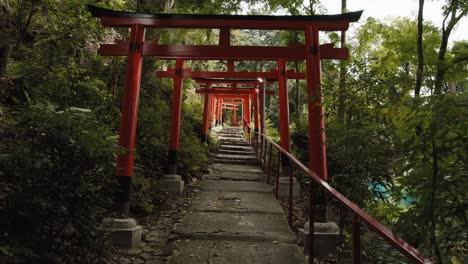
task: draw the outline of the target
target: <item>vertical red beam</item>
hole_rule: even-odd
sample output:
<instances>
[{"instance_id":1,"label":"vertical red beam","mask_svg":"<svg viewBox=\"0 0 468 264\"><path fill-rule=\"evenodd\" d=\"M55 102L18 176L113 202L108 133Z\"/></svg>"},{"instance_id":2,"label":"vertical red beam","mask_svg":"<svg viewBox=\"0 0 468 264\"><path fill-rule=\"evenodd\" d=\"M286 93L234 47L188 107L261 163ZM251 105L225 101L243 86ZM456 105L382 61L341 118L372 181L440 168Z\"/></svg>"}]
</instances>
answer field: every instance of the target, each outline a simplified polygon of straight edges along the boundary
<instances>
[{"instance_id":1,"label":"vertical red beam","mask_svg":"<svg viewBox=\"0 0 468 264\"><path fill-rule=\"evenodd\" d=\"M131 177L133 173L133 167L138 110L140 85L142 66L142 49L145 32L145 27L142 25L134 25L131 27L130 40L130 47L128 53L128 57L126 69L126 76L124 86L124 93L122 101L120 129L119 130L119 145L123 147L126 151L125 153L120 153L117 158L116 164L115 175L120 187L116 197L117 206L121 214L126 218L129 214L129 205L130 195Z\"/></svg>"},{"instance_id":2,"label":"vertical red beam","mask_svg":"<svg viewBox=\"0 0 468 264\"><path fill-rule=\"evenodd\" d=\"M233 111L233 119L232 124L233 126L237 126L237 106L234 106Z\"/></svg>"},{"instance_id":3,"label":"vertical red beam","mask_svg":"<svg viewBox=\"0 0 468 264\"><path fill-rule=\"evenodd\" d=\"M218 124L218 116L217 112L218 113L219 97L217 97L215 101L215 103L213 111L213 116L215 128Z\"/></svg>"},{"instance_id":4,"label":"vertical red beam","mask_svg":"<svg viewBox=\"0 0 468 264\"><path fill-rule=\"evenodd\" d=\"M218 98L218 102L216 111L216 115L217 125L220 125L221 123L220 116L219 112L220 113L222 106L222 99L220 98Z\"/></svg>"},{"instance_id":5,"label":"vertical red beam","mask_svg":"<svg viewBox=\"0 0 468 264\"><path fill-rule=\"evenodd\" d=\"M222 111L223 107L222 109L223 101L225 100L221 99L220 100L219 106L219 110L218 117L219 123L221 126L223 122L222 117L222 113L223 113Z\"/></svg>"},{"instance_id":6,"label":"vertical red beam","mask_svg":"<svg viewBox=\"0 0 468 264\"><path fill-rule=\"evenodd\" d=\"M311 170L313 171L323 179L328 180L326 154L325 135L324 128L325 130L323 110L321 99L321 66L320 57L319 34L318 29L311 26L308 26L305 31L307 57L306 55L306 63L308 110L309 140L309 161Z\"/></svg>"},{"instance_id":7,"label":"vertical red beam","mask_svg":"<svg viewBox=\"0 0 468 264\"><path fill-rule=\"evenodd\" d=\"M212 95L212 100L210 112L210 123L213 124L214 118L214 112L216 104L217 99L216 96Z\"/></svg>"},{"instance_id":8,"label":"vertical red beam","mask_svg":"<svg viewBox=\"0 0 468 264\"><path fill-rule=\"evenodd\" d=\"M265 132L265 93L264 89L265 89L263 81L259 86L259 105L260 123L260 131L263 135Z\"/></svg>"},{"instance_id":9,"label":"vertical red beam","mask_svg":"<svg viewBox=\"0 0 468 264\"><path fill-rule=\"evenodd\" d=\"M280 130L280 144L283 149L290 151L290 140L289 117L289 104L287 83L286 74L286 63L284 59L279 59L277 63L278 63L278 88L279 100ZM286 158L281 160L287 160Z\"/></svg>"},{"instance_id":10,"label":"vertical red beam","mask_svg":"<svg viewBox=\"0 0 468 264\"><path fill-rule=\"evenodd\" d=\"M241 111L242 123L241 121L243 129L245 129L245 126L244 119L246 119L245 110L246 106L245 108L245 99L242 99L242 113Z\"/></svg>"},{"instance_id":11,"label":"vertical red beam","mask_svg":"<svg viewBox=\"0 0 468 264\"><path fill-rule=\"evenodd\" d=\"M176 59L176 64L175 69L176 75L174 78L174 85L171 110L170 140L169 144L168 161L168 174L173 175L177 175L177 165L179 145L180 133L180 127L182 104L182 92L183 78L182 74L184 59Z\"/></svg>"},{"instance_id":12,"label":"vertical red beam","mask_svg":"<svg viewBox=\"0 0 468 264\"><path fill-rule=\"evenodd\" d=\"M208 112L207 129L210 129L211 125L211 113L213 97L212 94L209 94L208 97L209 98L208 103Z\"/></svg>"},{"instance_id":13,"label":"vertical red beam","mask_svg":"<svg viewBox=\"0 0 468 264\"><path fill-rule=\"evenodd\" d=\"M209 109L210 94L207 92L204 97L204 104L203 115L202 128L201 139L202 143L206 143L207 141L207 133L208 129ZM211 84L207 84L207 89L210 90L211 86Z\"/></svg>"},{"instance_id":14,"label":"vertical red beam","mask_svg":"<svg viewBox=\"0 0 468 264\"><path fill-rule=\"evenodd\" d=\"M246 95L245 104L246 108L245 110L245 114L247 122L250 126L251 122L251 96L250 93L247 97Z\"/></svg>"},{"instance_id":15,"label":"vertical red beam","mask_svg":"<svg viewBox=\"0 0 468 264\"><path fill-rule=\"evenodd\" d=\"M258 99L258 95L259 94L255 93L253 95L253 107L254 113L253 111L254 117L254 130L255 132L259 132L259 114Z\"/></svg>"},{"instance_id":16,"label":"vertical red beam","mask_svg":"<svg viewBox=\"0 0 468 264\"><path fill-rule=\"evenodd\" d=\"M217 101L216 99L213 115L214 113L214 121L216 127L218 124L218 110L220 98L218 97L217 96Z\"/></svg>"}]
</instances>

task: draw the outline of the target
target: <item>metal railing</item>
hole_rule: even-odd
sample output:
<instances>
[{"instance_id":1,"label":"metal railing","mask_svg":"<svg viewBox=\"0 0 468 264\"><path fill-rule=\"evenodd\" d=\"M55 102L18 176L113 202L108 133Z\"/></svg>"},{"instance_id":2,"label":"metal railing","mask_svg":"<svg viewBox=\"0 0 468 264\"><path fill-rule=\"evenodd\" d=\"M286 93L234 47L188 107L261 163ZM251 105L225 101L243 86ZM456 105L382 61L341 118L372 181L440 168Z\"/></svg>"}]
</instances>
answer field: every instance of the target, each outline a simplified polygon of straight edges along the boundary
<instances>
[{"instance_id":1,"label":"metal railing","mask_svg":"<svg viewBox=\"0 0 468 264\"><path fill-rule=\"evenodd\" d=\"M369 215L356 205L332 187L315 173L303 164L290 153L281 147L263 134L256 132L251 134L249 125L244 118L244 132L260 161L261 165L267 176L267 182L270 182L273 173L273 169L276 169L275 192L276 199L278 196L278 186L280 171L281 158L287 158L290 164L287 172L289 179L288 216L288 221L292 226L293 214L293 166L296 166L308 175L310 182L309 204L310 208L309 223L309 241L308 245L309 257L309 263L313 263L314 258L314 254L313 250L314 246L314 222L315 218L314 207L315 206L313 192L317 186L329 197L335 201L352 214L352 247L352 263L357 264L361 263L362 259L361 255L361 223L366 224L368 228L385 240L394 248L407 257L407 259L413 263L433 263L430 259L426 257L413 247L393 233L386 227ZM276 158L275 168L272 168L272 158ZM273 154L273 148L276 149L276 157Z\"/></svg>"}]
</instances>

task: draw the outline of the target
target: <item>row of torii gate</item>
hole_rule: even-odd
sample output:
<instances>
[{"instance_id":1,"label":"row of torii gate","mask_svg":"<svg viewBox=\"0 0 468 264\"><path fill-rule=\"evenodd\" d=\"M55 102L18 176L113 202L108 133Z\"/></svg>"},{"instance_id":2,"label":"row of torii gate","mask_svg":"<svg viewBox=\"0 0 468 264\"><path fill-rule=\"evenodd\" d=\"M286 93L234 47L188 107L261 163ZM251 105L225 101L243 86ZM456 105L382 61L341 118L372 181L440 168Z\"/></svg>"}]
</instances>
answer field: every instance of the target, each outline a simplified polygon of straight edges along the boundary
<instances>
[{"instance_id":1,"label":"row of torii gate","mask_svg":"<svg viewBox=\"0 0 468 264\"><path fill-rule=\"evenodd\" d=\"M205 139L211 118L218 110L216 119L221 120L219 115L223 100L237 101L242 100L245 120L250 124L251 101L253 101L254 130L265 134L265 123L258 120L264 120L264 103L266 94L265 83L258 80L278 83L280 127L280 147L290 151L289 113L287 83L287 79L305 79L307 83L309 141L309 167L324 180L328 179L327 170L323 110L321 97L321 60L328 59L346 60L349 56L347 48L336 48L331 44L319 44L319 33L330 31L346 31L351 23L359 20L363 11L334 15L294 16L226 15L181 15L141 13L114 11L93 6L88 7L93 16L99 18L105 27L130 28L130 40L118 40L112 44L100 44L99 54L103 56L127 56L127 63L119 135L119 144L129 151L118 155L115 173L121 190L117 200L122 214L127 216L129 212L129 199L135 147L135 141L142 62L143 56L152 56L166 60L175 60L175 68L170 68L165 71L157 71L156 77L173 79L173 90L167 170L167 175L177 175L177 155L179 148L183 78L191 78L203 85L197 92L204 94L204 111L202 133ZM231 46L231 33L232 29L303 31L305 36L305 44L295 44L285 47L253 46ZM147 28L179 28L202 29L219 29L219 45L163 45L157 40L145 40L145 32ZM184 68L184 60L227 60L227 71L215 72L193 71L189 68ZM235 72L234 62L243 60L266 61L277 61L277 68L267 72ZM287 61L303 61L306 60L306 73L300 73L286 69ZM239 84L250 85L250 88L240 88ZM282 166L288 167L287 159L285 157ZM220 84L229 85L224 87L215 87Z\"/></svg>"},{"instance_id":2,"label":"row of torii gate","mask_svg":"<svg viewBox=\"0 0 468 264\"><path fill-rule=\"evenodd\" d=\"M321 60L328 59L346 60L349 56L347 48L336 48L331 44L319 44L319 33L325 31L346 31L351 23L359 20L363 11L334 15L294 16L224 15L181 15L123 12L88 6L92 15L99 18L104 26L126 28L130 30L130 40L118 40L113 44L101 44L99 54L105 56L127 56L127 64L119 133L119 144L128 151L117 155L115 175L120 186L116 202L122 216L126 218L125 230L117 228L115 232L124 232L123 238L132 240L141 235L141 228L137 228L133 219L128 218L129 212L130 191L134 157L142 60L144 56L154 56L164 60L175 60L175 68L156 72L156 77L173 79L173 89L167 173L159 183L166 186L183 186L183 182L177 174L177 154L179 150L180 127L182 104L183 78L192 78L201 85L197 92L204 94L204 107L202 131L202 140L206 141L207 132L212 120L220 121L223 106L236 111L241 103L243 111L243 123L250 125L251 106L253 102L254 130L265 135L265 96L273 93L265 88L267 83L278 82L280 129L280 146L284 151L282 155L289 155L290 147L289 114L287 79L305 79L307 84L309 144L309 175L339 201L354 213L353 230L353 263L361 263L360 235L358 218L367 223L369 228L373 230L408 257L413 263L431 263L421 253L394 234L324 182L328 179L327 170L324 124L321 90ZM232 29L274 30L303 31L306 43L282 47L256 46L239 46L231 45L231 33ZM219 43L215 45L164 45L155 40L145 40L145 31L149 28L170 28L219 29ZM235 72L234 62L243 60L276 61L278 67L268 72ZM227 71L193 71L189 68L184 68L184 60L220 60L227 61ZM286 68L287 61L305 61L306 65L306 73L299 73ZM290 169L289 158L283 157L280 162L284 172ZM309 249L312 254L312 240L310 235L309 240ZM314 222L312 212L309 221ZM313 263L313 256L308 262Z\"/></svg>"}]
</instances>

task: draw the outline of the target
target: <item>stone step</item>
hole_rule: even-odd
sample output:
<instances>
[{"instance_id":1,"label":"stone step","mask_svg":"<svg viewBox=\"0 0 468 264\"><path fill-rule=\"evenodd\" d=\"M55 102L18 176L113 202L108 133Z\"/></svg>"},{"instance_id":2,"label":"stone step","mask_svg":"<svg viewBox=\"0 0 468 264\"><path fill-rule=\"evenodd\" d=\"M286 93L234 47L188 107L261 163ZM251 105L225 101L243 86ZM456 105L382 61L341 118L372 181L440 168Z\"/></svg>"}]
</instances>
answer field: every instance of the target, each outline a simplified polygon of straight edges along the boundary
<instances>
[{"instance_id":1,"label":"stone step","mask_svg":"<svg viewBox=\"0 0 468 264\"><path fill-rule=\"evenodd\" d=\"M259 161L255 160L246 160L228 159L223 159L215 158L214 161L216 163L230 164L247 165L256 165L258 166L260 164Z\"/></svg>"},{"instance_id":2,"label":"stone step","mask_svg":"<svg viewBox=\"0 0 468 264\"><path fill-rule=\"evenodd\" d=\"M214 212L226 212L249 213L260 213L279 214L283 214L283 210L274 197L272 192L268 193L249 192L231 191L221 191L205 191L200 193L193 199L189 210L193 211ZM235 182L238 186L242 186L246 182L239 181Z\"/></svg>"},{"instance_id":3,"label":"stone step","mask_svg":"<svg viewBox=\"0 0 468 264\"><path fill-rule=\"evenodd\" d=\"M235 239L247 241L274 241L286 243L296 243L297 239L296 235L291 231L284 215L282 214L256 213L251 213L213 212L209 212L189 211L175 231L175 233L181 237L188 238L195 238L194 235L199 235L207 239L215 239L220 237L230 239Z\"/></svg>"},{"instance_id":4,"label":"stone step","mask_svg":"<svg viewBox=\"0 0 468 264\"><path fill-rule=\"evenodd\" d=\"M225 191L253 192L264 193L272 193L272 188L268 185L262 182L254 181L248 181L226 180L215 180L205 179L199 186L201 190L206 191L216 191L220 192ZM260 174L257 178L259 180L263 179L263 175Z\"/></svg>"},{"instance_id":5,"label":"stone step","mask_svg":"<svg viewBox=\"0 0 468 264\"><path fill-rule=\"evenodd\" d=\"M173 254L168 261L169 264L205 264L209 263L218 264L245 264L249 263L262 264L307 264L304 256L299 246L295 244L254 241L233 240L221 239L214 240L198 239L186 240L175 240L171 246L174 250Z\"/></svg>"},{"instance_id":6,"label":"stone step","mask_svg":"<svg viewBox=\"0 0 468 264\"><path fill-rule=\"evenodd\" d=\"M237 141L225 140L221 140L223 141L219 141L221 145L230 145L237 146L250 147L250 144L248 142L242 141Z\"/></svg>"},{"instance_id":7,"label":"stone step","mask_svg":"<svg viewBox=\"0 0 468 264\"><path fill-rule=\"evenodd\" d=\"M255 155L255 152L251 150L247 151L234 150L226 149L222 149L217 151L218 154L229 154L246 155Z\"/></svg>"},{"instance_id":8,"label":"stone step","mask_svg":"<svg viewBox=\"0 0 468 264\"><path fill-rule=\"evenodd\" d=\"M254 173L263 175L263 171L257 166L247 165L227 164L220 164L214 163L211 165L214 170L220 172L234 172L245 173L249 174L250 173Z\"/></svg>"},{"instance_id":9,"label":"stone step","mask_svg":"<svg viewBox=\"0 0 468 264\"><path fill-rule=\"evenodd\" d=\"M219 148L219 150L232 150L249 151L253 151L253 149L249 146L229 145L231 144L221 144Z\"/></svg>"},{"instance_id":10,"label":"stone step","mask_svg":"<svg viewBox=\"0 0 468 264\"><path fill-rule=\"evenodd\" d=\"M219 133L218 136L221 137L227 137L238 138L242 138L244 137L240 134L234 133L227 134L229 133Z\"/></svg>"},{"instance_id":11,"label":"stone step","mask_svg":"<svg viewBox=\"0 0 468 264\"><path fill-rule=\"evenodd\" d=\"M265 179L265 175L261 172L249 172L229 171L213 171L212 173L205 177L209 178L207 179L224 180L245 181L262 181ZM226 163L227 166L234 166L231 164L227 165Z\"/></svg>"},{"instance_id":12,"label":"stone step","mask_svg":"<svg viewBox=\"0 0 468 264\"><path fill-rule=\"evenodd\" d=\"M241 136L237 137L233 136L228 136L224 135L226 136L218 136L218 139L221 140L225 139L232 140L236 140L242 141L246 140L242 137Z\"/></svg>"},{"instance_id":13,"label":"stone step","mask_svg":"<svg viewBox=\"0 0 468 264\"><path fill-rule=\"evenodd\" d=\"M249 155L229 154L218 154L214 157L217 159L228 159L237 160L254 161L258 161L257 157L252 153Z\"/></svg>"}]
</instances>

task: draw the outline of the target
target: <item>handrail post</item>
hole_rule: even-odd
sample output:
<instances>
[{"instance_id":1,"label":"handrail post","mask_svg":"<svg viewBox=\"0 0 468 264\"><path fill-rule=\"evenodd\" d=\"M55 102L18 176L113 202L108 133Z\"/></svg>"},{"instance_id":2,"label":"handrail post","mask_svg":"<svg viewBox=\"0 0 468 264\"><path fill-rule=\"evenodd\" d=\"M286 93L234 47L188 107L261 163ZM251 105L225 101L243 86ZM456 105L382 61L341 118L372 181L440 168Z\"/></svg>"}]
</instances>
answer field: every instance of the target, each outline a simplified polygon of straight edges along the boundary
<instances>
[{"instance_id":1,"label":"handrail post","mask_svg":"<svg viewBox=\"0 0 468 264\"><path fill-rule=\"evenodd\" d=\"M264 163L263 158L263 134L260 134L260 151L259 156L261 168L263 169L264 166L263 161Z\"/></svg>"},{"instance_id":2,"label":"handrail post","mask_svg":"<svg viewBox=\"0 0 468 264\"><path fill-rule=\"evenodd\" d=\"M270 143L269 154L268 162L267 173L267 183L270 183L271 170L273 169L271 169L272 163L272 151L273 145L274 144Z\"/></svg>"},{"instance_id":3,"label":"handrail post","mask_svg":"<svg viewBox=\"0 0 468 264\"><path fill-rule=\"evenodd\" d=\"M360 264L361 262L361 253L360 232L360 223L359 219L357 215L354 215L353 219L352 228L352 263L355 264Z\"/></svg>"},{"instance_id":4,"label":"handrail post","mask_svg":"<svg viewBox=\"0 0 468 264\"><path fill-rule=\"evenodd\" d=\"M293 167L291 162L290 161L290 166L288 167L289 181L289 213L288 218L289 216L289 223L291 227L293 223L293 221L292 223L293 217L292 213L293 199Z\"/></svg>"},{"instance_id":5,"label":"handrail post","mask_svg":"<svg viewBox=\"0 0 468 264\"><path fill-rule=\"evenodd\" d=\"M281 152L278 148L277 163L277 170L275 184L275 196L277 200L279 196L279 187L280 169L281 156Z\"/></svg>"},{"instance_id":6,"label":"handrail post","mask_svg":"<svg viewBox=\"0 0 468 264\"><path fill-rule=\"evenodd\" d=\"M265 164L266 162L265 157L265 153L267 149L266 150L265 143L265 139L262 133L261 144L261 148L262 146L260 157L262 165L262 168L265 172Z\"/></svg>"},{"instance_id":7,"label":"handrail post","mask_svg":"<svg viewBox=\"0 0 468 264\"><path fill-rule=\"evenodd\" d=\"M309 184L310 184L309 193L309 241L308 245L309 259L309 264L313 264L314 262L314 222L315 220L314 209L313 184L312 179Z\"/></svg>"}]
</instances>

